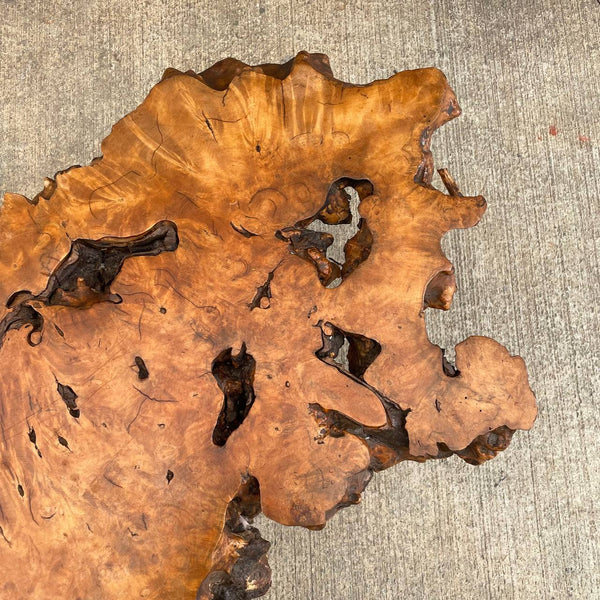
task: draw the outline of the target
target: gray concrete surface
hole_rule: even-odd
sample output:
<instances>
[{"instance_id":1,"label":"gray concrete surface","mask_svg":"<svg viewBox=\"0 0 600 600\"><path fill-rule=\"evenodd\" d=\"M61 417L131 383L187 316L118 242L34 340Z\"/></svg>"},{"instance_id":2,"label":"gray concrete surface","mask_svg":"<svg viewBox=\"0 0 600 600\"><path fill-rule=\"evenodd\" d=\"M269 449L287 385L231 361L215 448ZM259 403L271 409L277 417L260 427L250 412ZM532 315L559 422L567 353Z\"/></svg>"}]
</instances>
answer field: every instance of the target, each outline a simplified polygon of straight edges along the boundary
<instances>
[{"instance_id":1,"label":"gray concrete surface","mask_svg":"<svg viewBox=\"0 0 600 600\"><path fill-rule=\"evenodd\" d=\"M433 148L437 166L447 166L466 193L484 193L490 208L478 228L448 235L444 247L456 266L460 289L451 312L428 315L431 339L447 348L473 333L489 335L525 358L539 403L540 415L532 432L517 434L509 450L490 463L475 469L456 459L427 465L404 464L377 476L365 494L363 504L340 512L322 532L287 529L260 519L262 534L274 543L270 556L275 578L269 600L532 599L600 598L599 496L600 490L598 302L599 298L600 94L600 3L596 0L488 0L324 1L237 0L153 2L0 0L0 189L32 194L40 190L43 177L74 163L84 164L99 153L99 144L114 122L139 104L167 66L200 71L222 57L233 56L248 62L283 61L302 49L327 53L338 77L358 83L389 76L395 70L434 65L446 72L465 114L435 134Z\"/></svg>"}]
</instances>

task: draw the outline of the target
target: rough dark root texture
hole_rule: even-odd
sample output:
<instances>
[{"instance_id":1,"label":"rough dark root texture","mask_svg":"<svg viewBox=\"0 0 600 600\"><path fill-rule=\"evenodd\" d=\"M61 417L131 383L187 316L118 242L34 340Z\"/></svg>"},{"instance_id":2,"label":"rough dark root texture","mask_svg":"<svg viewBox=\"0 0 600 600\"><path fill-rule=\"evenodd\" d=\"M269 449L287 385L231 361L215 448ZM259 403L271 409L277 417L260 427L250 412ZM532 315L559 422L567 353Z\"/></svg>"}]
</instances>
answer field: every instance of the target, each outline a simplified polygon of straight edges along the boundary
<instances>
[{"instance_id":1,"label":"rough dark root texture","mask_svg":"<svg viewBox=\"0 0 600 600\"><path fill-rule=\"evenodd\" d=\"M92 164L59 172L33 200L7 193L0 211L0 296L7 305L0 318L0 596L13 599L236 599L260 597L270 585L266 543L249 523L259 510L280 523L318 529L340 508L357 503L373 473L405 459L418 462L454 455L478 465L507 447L514 431L531 427L537 412L523 361L489 338L471 337L457 345L454 365L426 338L424 309L449 309L456 286L453 265L443 256L439 240L449 229L475 226L485 210L484 198L464 196L446 170L441 173L448 195L432 187L433 161L429 147L432 131L461 112L443 74L435 69L409 71L366 85L351 85L334 79L325 55L301 53L287 64L251 67L229 58L198 74L169 69L140 106L116 124Z\"/></svg>"}]
</instances>

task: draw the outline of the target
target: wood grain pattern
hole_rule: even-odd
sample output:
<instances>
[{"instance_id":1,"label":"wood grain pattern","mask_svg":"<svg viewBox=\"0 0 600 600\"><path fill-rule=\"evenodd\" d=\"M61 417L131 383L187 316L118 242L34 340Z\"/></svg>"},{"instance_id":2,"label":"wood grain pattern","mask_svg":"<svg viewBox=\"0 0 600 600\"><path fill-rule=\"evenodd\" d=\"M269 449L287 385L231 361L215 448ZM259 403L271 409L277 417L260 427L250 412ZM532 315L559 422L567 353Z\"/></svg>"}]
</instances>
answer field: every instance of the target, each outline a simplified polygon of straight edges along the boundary
<instances>
[{"instance_id":1,"label":"wood grain pattern","mask_svg":"<svg viewBox=\"0 0 600 600\"><path fill-rule=\"evenodd\" d=\"M526 358L542 414L530 436L515 437L513 449L476 472L458 461L401 466L379 475L370 486L363 508L341 512L319 535L260 524L263 535L275 542L269 556L277 574L271 598L361 598L482 597L549 598L592 597L598 585L598 543L594 533L598 515L598 419L594 394L598 384L597 342L598 312L589 302L597 285L598 196L598 122L597 118L599 21L596 2L567 3L556 1L491 5L481 2L333 3L193 4L171 2L135 7L115 2L107 13L104 4L89 2L74 14L70 6L57 4L50 16L41 3L5 2L0 40L2 89L0 188L36 193L44 176L70 164L74 157L84 164L98 153L98 143L115 120L133 108L168 63L185 70L209 64L214 55L278 61L302 48L323 49L344 79L364 82L391 75L390 64L399 69L434 64L445 70L461 99L466 114L434 136L435 163L447 166L465 189L485 192L490 204L487 218L474 230L446 236L444 249L456 267L458 292L451 313L428 316L429 337L446 348L477 331L493 336ZM355 550L348 554L346 538L352 530Z\"/></svg>"}]
</instances>

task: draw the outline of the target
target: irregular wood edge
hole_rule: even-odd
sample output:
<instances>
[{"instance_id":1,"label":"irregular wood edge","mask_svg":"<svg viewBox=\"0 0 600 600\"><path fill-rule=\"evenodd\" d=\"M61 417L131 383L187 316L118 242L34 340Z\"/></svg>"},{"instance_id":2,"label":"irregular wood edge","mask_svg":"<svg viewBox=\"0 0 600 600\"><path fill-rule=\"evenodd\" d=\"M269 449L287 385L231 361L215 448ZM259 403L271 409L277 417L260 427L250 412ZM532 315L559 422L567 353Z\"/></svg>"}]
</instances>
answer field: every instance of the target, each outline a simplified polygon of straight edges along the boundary
<instances>
[{"instance_id":1,"label":"irregular wood edge","mask_svg":"<svg viewBox=\"0 0 600 600\"><path fill-rule=\"evenodd\" d=\"M219 61L207 69L199 73L190 70L183 72L173 68L165 69L162 79L180 75L187 75L200 80L208 86L217 91L223 91L227 89L233 80L246 70L251 70L273 78L283 80L290 74L296 64L305 63L330 80L338 81L333 75L327 55L320 53L311 53L301 50L297 55L283 64L273 63L265 63L260 65L252 66L239 60L230 57ZM353 84L354 87L359 87Z\"/></svg>"},{"instance_id":2,"label":"irregular wood edge","mask_svg":"<svg viewBox=\"0 0 600 600\"><path fill-rule=\"evenodd\" d=\"M258 529L251 525L253 520L261 511L259 483L256 478L246 474L243 478L236 496L228 503L223 531L213 555L213 563L211 571L201 584L197 594L197 600L242 600L256 598L265 595L271 586L271 570L268 563L267 554L271 544L262 538Z\"/></svg>"}]
</instances>

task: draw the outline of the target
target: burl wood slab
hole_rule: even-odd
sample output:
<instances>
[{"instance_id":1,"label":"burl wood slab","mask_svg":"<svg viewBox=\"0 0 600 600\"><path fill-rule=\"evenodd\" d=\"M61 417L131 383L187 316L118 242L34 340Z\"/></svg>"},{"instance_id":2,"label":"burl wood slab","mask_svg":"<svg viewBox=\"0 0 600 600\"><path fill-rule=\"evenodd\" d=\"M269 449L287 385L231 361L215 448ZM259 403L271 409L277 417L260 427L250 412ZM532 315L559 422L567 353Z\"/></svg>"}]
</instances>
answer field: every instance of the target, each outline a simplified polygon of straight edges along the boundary
<instances>
[{"instance_id":1,"label":"burl wood slab","mask_svg":"<svg viewBox=\"0 0 600 600\"><path fill-rule=\"evenodd\" d=\"M140 107L117 123L102 145L102 158L57 174L33 200L7 193L0 214L0 296L7 304L0 314L0 597L18 600L239 599L264 595L270 584L266 542L248 522L260 511L280 523L319 529L340 508L357 502L372 473L404 460L421 461L455 455L479 465L507 447L514 431L531 427L537 412L523 361L489 338L471 337L457 345L455 366L426 338L425 308L449 309L455 289L453 267L440 250L440 239L448 230L475 226L485 210L484 198L462 196L447 171L441 171L448 195L430 186L433 168L429 145L432 131L461 112L443 74L435 69L409 71L366 85L351 85L334 79L325 56L301 53L290 63L252 67L228 58L200 74L168 70ZM339 230L343 252L333 257Z\"/></svg>"}]
</instances>

